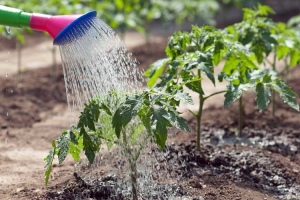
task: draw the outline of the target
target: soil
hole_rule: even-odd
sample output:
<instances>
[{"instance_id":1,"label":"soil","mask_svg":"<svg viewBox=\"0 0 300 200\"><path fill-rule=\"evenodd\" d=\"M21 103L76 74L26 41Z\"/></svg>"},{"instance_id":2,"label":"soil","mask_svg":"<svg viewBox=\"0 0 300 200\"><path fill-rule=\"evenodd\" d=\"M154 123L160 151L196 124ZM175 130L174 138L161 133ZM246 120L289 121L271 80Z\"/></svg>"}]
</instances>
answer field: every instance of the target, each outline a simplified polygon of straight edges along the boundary
<instances>
[{"instance_id":1,"label":"soil","mask_svg":"<svg viewBox=\"0 0 300 200\"><path fill-rule=\"evenodd\" d=\"M290 108L277 99L275 118L270 115L270 107L260 114L257 110L253 93L250 92L243 96L245 105L244 114L244 128L241 134L237 135L237 122L238 104L236 103L226 109L219 106L211 106L205 109L203 118L202 149L201 153L196 151L195 142L195 122L193 118L187 119L191 128L191 133L186 133L170 129L170 137L166 149L161 152L154 148L146 152L157 158L157 162L152 166L153 176L157 183L154 187L159 188L166 194L173 193L173 199L224 200L300 199L300 120L299 113ZM88 166L78 172L74 168L74 162L69 158L62 165L54 164L52 176L48 187L44 187L44 164L43 160L51 147L51 141L59 135L62 129L68 128L69 124L62 70L58 72L57 76L53 78L50 67L23 72L21 78L11 75L0 79L0 126L0 199L128 199L129 195L125 185L120 184L118 175L111 173L109 166L92 171L98 175L88 179L83 175L91 170ZM149 63L164 57L165 42L152 44L153 51L149 53L144 45L130 50L140 63L140 68L146 69ZM295 67L291 73L290 86L300 95L300 86L300 67ZM168 199L160 195L144 193L142 199ZM118 157L113 157L112 162L118 162Z\"/></svg>"}]
</instances>

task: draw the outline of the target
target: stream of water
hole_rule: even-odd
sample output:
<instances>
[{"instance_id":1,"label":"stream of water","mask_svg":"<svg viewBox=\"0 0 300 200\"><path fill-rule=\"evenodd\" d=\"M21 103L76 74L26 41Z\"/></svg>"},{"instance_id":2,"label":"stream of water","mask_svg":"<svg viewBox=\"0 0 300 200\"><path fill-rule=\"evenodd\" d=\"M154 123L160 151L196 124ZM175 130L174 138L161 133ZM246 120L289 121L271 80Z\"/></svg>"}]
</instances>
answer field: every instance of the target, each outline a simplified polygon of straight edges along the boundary
<instances>
[{"instance_id":1,"label":"stream of water","mask_svg":"<svg viewBox=\"0 0 300 200\"><path fill-rule=\"evenodd\" d=\"M131 54L127 52L125 45L111 28L106 24L97 18L95 17L88 20L84 23L79 24L73 29L78 32L70 31L66 33L65 42L59 46L63 66L65 81L67 97L70 113L73 113L72 122L76 122L77 115L73 114L81 110L84 104L90 99L98 95L105 95L112 89L123 92L135 90L141 87L143 77L137 66L137 61L131 58Z\"/></svg>"},{"instance_id":2,"label":"stream of water","mask_svg":"<svg viewBox=\"0 0 300 200\"><path fill-rule=\"evenodd\" d=\"M111 28L96 17L76 26L74 31L69 31L66 36L64 41L59 47L62 59L68 104L69 110L71 114L71 124L76 124L79 112L87 101L96 96L105 96L112 89L122 93L136 90L141 88L143 80L142 72L137 68L137 61L131 58L131 54L127 52L125 45ZM117 174L122 178L117 180L119 185L123 185L120 190L123 195L130 194L129 168L125 154L122 148L110 152L108 159L102 159L106 155L107 157L108 152L99 154L90 171L91 177L86 176L86 180L98 180L97 176L93 175L92 171L104 168L110 172ZM138 181L139 192L142 197L148 196L169 198L172 194L171 189L168 195L159 193L167 190L158 185L152 176L153 163L158 159L149 154L143 154L138 162L138 169L139 176ZM78 164L76 170L82 177L86 164ZM141 136L140 141L145 140ZM152 145L145 145L149 147ZM151 151L149 149L144 151Z\"/></svg>"}]
</instances>

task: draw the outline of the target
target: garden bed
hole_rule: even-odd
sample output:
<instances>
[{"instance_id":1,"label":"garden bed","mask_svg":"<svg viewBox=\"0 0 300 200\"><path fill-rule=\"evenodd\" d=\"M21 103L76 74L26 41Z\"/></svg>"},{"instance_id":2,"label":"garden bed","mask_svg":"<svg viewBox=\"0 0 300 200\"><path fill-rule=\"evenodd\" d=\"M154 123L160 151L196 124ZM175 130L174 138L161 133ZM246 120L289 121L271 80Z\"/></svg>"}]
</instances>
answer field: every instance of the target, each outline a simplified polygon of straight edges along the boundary
<instances>
[{"instance_id":1,"label":"garden bed","mask_svg":"<svg viewBox=\"0 0 300 200\"><path fill-rule=\"evenodd\" d=\"M156 186L168 193L173 193L179 199L200 199L211 200L220 199L224 200L228 199L300 199L300 130L300 120L299 113L288 107L278 99L276 117L272 118L268 109L261 113L257 111L253 94L247 93L244 97L246 104L244 122L244 129L241 135L237 136L237 122L238 104L234 104L226 109L218 107L211 107L205 110L203 116L202 153L196 152L195 141L195 121L191 119L188 121L193 133L186 133L170 130L170 137L166 150L161 152L154 148L152 150L159 160L153 167L154 176L158 174L168 182L162 183L158 182ZM32 135L26 136L26 127L33 125L37 122L46 120L48 115L39 116L43 113L51 113L57 104L66 105L65 89L61 70L56 79L51 78L50 68L24 72L18 86L15 81L12 77L1 79L1 117L0 121L2 126L1 139L5 139L4 130L10 129L19 130L12 141L22 137L22 141L18 141L18 145L26 145ZM109 166L98 170L82 169L80 173L74 173L71 162L61 165L55 165L53 169L62 174L68 174L50 180L50 185L47 189L43 187L43 170L36 171L37 183L27 182L24 188L16 191L12 189L13 185L6 189L1 187L1 193L5 194L4 199L71 199L87 197L94 199L126 199L126 193L122 192L124 186L116 184L119 176L109 173ZM132 50L133 54L145 69L148 64L164 56L164 50L165 44L154 44L155 52L149 57L143 46ZM54 131L49 129L42 133L47 138L48 146L36 139L34 149L50 150L50 141L59 134L48 136ZM290 86L299 94L300 76L300 69L296 67L291 74ZM85 174L98 173L97 179L85 179ZM145 194L144 199L152 198L161 199L153 194ZM17 190L21 184L15 179L14 184ZM10 151L5 146L1 146L0 151ZM13 167L21 167L22 163L15 163ZM12 120L8 119L6 115L7 111ZM167 176L164 170L173 175ZM30 165L25 166L30 169Z\"/></svg>"}]
</instances>

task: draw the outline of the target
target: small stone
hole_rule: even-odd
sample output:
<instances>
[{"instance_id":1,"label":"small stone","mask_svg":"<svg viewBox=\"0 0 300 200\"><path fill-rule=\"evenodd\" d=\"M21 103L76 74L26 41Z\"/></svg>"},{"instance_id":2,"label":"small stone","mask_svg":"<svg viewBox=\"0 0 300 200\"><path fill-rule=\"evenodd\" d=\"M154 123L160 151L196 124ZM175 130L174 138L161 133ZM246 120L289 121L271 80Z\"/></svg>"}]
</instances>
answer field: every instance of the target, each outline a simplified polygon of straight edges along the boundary
<instances>
[{"instance_id":1,"label":"small stone","mask_svg":"<svg viewBox=\"0 0 300 200\"><path fill-rule=\"evenodd\" d=\"M298 150L297 146L293 145L291 145L290 148L291 151L296 152Z\"/></svg>"},{"instance_id":2,"label":"small stone","mask_svg":"<svg viewBox=\"0 0 300 200\"><path fill-rule=\"evenodd\" d=\"M19 193L26 190L25 189L24 187L19 187L21 188L17 188L16 191L18 193Z\"/></svg>"}]
</instances>

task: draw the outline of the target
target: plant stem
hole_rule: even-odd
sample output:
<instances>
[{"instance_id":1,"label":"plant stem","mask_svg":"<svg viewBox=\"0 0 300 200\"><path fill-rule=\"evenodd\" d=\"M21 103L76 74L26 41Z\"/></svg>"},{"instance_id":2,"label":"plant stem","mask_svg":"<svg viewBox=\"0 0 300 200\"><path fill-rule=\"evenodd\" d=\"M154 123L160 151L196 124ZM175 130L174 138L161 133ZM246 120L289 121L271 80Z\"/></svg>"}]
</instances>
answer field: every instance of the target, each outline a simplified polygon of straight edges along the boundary
<instances>
[{"instance_id":1,"label":"plant stem","mask_svg":"<svg viewBox=\"0 0 300 200\"><path fill-rule=\"evenodd\" d=\"M132 196L133 200L138 200L137 180L137 169L135 157L132 155L132 151L131 150L130 145L128 145L127 136L126 137L126 132L123 128L122 132L123 140L123 144L126 155L127 158L129 163L130 169L130 174L132 189Z\"/></svg>"},{"instance_id":2,"label":"plant stem","mask_svg":"<svg viewBox=\"0 0 300 200\"><path fill-rule=\"evenodd\" d=\"M238 125L239 131L239 135L241 135L243 127L243 114L244 114L243 110L243 106L242 95L241 96L239 99L239 118Z\"/></svg>"},{"instance_id":3,"label":"plant stem","mask_svg":"<svg viewBox=\"0 0 300 200\"><path fill-rule=\"evenodd\" d=\"M202 116L203 106L205 99L203 96L203 95L200 91L199 96L199 107L198 112L196 118L197 116L197 131L196 129L197 133L197 150L200 151L201 151L201 120ZM201 72L202 71L198 70L198 74L199 78L201 78ZM202 84L200 79L199 83L199 86L202 90Z\"/></svg>"},{"instance_id":4,"label":"plant stem","mask_svg":"<svg viewBox=\"0 0 300 200\"><path fill-rule=\"evenodd\" d=\"M226 92L225 90L223 91L221 91L213 93L205 97L204 96L204 100L205 100L215 95L220 94Z\"/></svg>"},{"instance_id":5,"label":"plant stem","mask_svg":"<svg viewBox=\"0 0 300 200\"><path fill-rule=\"evenodd\" d=\"M275 115L275 100L276 102L275 94L275 90L272 90L272 112L271 112L273 119ZM274 54L273 62L272 67L272 68L275 72L276 68L276 54Z\"/></svg>"},{"instance_id":6,"label":"plant stem","mask_svg":"<svg viewBox=\"0 0 300 200\"><path fill-rule=\"evenodd\" d=\"M290 69L290 68L287 62L287 61L286 57L284 60L285 66L285 81L287 85L289 81Z\"/></svg>"}]
</instances>

